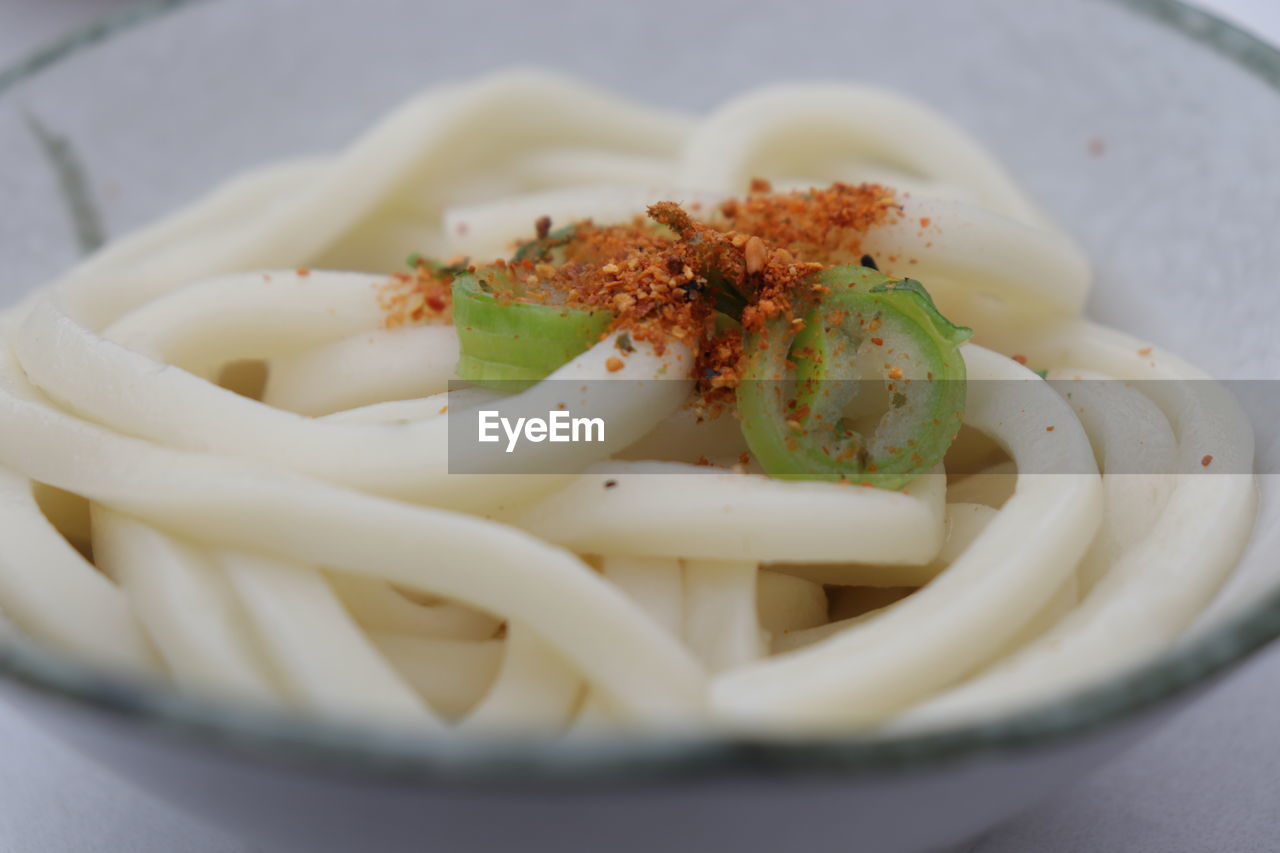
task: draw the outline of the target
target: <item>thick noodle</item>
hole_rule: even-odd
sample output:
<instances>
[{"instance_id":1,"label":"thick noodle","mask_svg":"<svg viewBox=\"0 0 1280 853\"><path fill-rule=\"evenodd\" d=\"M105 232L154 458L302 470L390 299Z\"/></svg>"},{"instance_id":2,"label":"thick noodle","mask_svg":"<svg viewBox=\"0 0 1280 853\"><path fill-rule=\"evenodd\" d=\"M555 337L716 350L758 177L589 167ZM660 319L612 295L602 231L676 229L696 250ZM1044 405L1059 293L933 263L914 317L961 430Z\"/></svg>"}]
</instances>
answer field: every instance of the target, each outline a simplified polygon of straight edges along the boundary
<instances>
[{"instance_id":1,"label":"thick noodle","mask_svg":"<svg viewBox=\"0 0 1280 853\"><path fill-rule=\"evenodd\" d=\"M1133 667L1171 645L1210 602L1250 535L1256 494L1251 475L1204 470L1250 471L1253 436L1235 403L1189 364L1080 317L1091 279L1087 259L972 138L926 107L884 90L831 84L776 87L743 95L698 121L628 102L555 75L523 71L435 89L401 107L340 155L271 165L235 179L191 207L115 243L0 316L0 623L110 672L282 711L393 724L433 737L524 731L582 737L618 730L726 727L783 735L877 727L910 732L1020 710ZM702 422L683 407L693 389L693 352L638 342L618 371L616 336L607 337L550 376L502 402L507 414L541 414L568 400L574 413L607 419L608 442L543 445L537 469L477 459L482 476L452 470L445 413L482 407L494 393L452 387L459 336L444 322L389 329L384 302L389 273L409 254L496 256L528 236L534 219L624 221L660 199L709 209L760 176L786 187L870 179L898 187L903 216L867 232L864 245L887 273L924 280L950 318L978 332L963 350L970 382L965 421L994 454L981 472L934 469L897 491L767 478L750 458L732 415ZM1065 395L1023 365L1081 382L1079 395Z\"/></svg>"}]
</instances>

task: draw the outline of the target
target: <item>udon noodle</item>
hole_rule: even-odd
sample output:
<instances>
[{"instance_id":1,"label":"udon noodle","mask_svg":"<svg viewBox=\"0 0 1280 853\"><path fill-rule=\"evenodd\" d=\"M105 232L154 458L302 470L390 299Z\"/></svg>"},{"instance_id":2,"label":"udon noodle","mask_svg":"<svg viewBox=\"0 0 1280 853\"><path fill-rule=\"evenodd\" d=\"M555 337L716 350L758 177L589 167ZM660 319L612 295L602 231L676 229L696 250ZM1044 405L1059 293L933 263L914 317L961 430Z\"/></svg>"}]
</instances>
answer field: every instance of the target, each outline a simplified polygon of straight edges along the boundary
<instances>
[{"instance_id":1,"label":"udon noodle","mask_svg":"<svg viewBox=\"0 0 1280 853\"><path fill-rule=\"evenodd\" d=\"M782 733L941 726L1023 709L1119 673L1169 646L1208 603L1240 554L1253 520L1254 490L1250 470L1253 437L1231 402L1182 392L1186 383L1106 384L1111 401L1067 399L1025 365L1068 379L1188 380L1205 378L1190 364L1081 316L1091 277L1083 254L971 138L919 104L883 90L841 85L782 86L745 94L697 121L627 102L547 74L516 73L435 89L403 106L340 155L275 164L234 179L188 209L115 243L4 313L0 332L0 611L26 636L96 666L202 694L314 715L405 724L436 733L609 731L708 726ZM698 456L745 451L732 415L700 423L689 415L688 349L636 341L622 377L671 379L609 401L611 423L627 424L604 444L563 447L564 475L449 473L446 414L459 346L456 329L444 321L388 327L385 283L406 255L499 257L529 235L534 219L625 221L659 200L711 205L742 192L757 175L782 188L874 181L897 189L902 218L866 232L863 247L887 275L923 280L946 316L976 330L961 350L969 381L964 434L941 466L897 490L772 478L749 465L693 465ZM620 341L613 332L554 372L551 379L609 379ZM1003 453L988 471L948 477L943 468L981 440Z\"/></svg>"}]
</instances>

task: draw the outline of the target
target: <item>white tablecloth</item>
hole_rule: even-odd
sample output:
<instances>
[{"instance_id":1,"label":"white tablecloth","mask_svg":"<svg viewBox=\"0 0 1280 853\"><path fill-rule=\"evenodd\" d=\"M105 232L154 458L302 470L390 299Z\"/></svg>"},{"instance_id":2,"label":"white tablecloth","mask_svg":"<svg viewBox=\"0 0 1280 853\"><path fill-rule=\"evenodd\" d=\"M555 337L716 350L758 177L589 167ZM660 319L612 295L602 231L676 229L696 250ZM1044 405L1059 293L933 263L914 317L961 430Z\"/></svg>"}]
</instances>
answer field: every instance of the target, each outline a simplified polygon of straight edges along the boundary
<instances>
[{"instance_id":1,"label":"white tablecloth","mask_svg":"<svg viewBox=\"0 0 1280 853\"><path fill-rule=\"evenodd\" d=\"M1245 669L1150 740L1043 806L983 836L964 853L1276 853L1280 846L1280 646L1252 661ZM44 736L5 706L0 704L0 853L272 853L263 847L208 828L129 788ZM0 0L0 66L93 17L127 4L129 0ZM1280 43L1280 0L1202 0L1201 4Z\"/></svg>"}]
</instances>

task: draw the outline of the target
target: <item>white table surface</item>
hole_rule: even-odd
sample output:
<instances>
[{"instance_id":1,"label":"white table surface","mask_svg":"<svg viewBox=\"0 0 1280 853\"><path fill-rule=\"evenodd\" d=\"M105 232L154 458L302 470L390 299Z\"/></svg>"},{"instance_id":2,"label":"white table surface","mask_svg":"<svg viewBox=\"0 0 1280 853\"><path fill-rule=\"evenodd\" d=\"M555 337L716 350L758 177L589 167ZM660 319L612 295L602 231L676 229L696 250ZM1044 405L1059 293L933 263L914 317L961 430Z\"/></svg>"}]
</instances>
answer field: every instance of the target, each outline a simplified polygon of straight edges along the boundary
<instances>
[{"instance_id":1,"label":"white table surface","mask_svg":"<svg viewBox=\"0 0 1280 853\"><path fill-rule=\"evenodd\" d=\"M965 853L1273 853L1280 850L1280 654L1279 645L1253 661L1226 684L1151 739L1046 804L978 839ZM119 783L112 776L50 740L7 707L0 704L0 853L273 853L265 848L207 827ZM0 0L0 66L98 15L129 4L130 0ZM1280 44L1280 0L1201 0L1200 4Z\"/></svg>"}]
</instances>

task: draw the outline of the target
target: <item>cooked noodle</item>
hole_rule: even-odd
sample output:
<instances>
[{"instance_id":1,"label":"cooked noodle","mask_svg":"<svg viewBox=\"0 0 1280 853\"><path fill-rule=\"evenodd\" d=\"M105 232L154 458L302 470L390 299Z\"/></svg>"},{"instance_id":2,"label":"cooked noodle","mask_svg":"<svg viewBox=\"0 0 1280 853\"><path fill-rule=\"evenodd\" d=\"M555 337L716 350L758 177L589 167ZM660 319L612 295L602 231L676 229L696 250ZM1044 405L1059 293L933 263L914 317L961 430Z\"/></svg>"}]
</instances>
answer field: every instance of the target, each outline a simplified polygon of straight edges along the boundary
<instances>
[{"instance_id":1,"label":"cooked noodle","mask_svg":"<svg viewBox=\"0 0 1280 853\"><path fill-rule=\"evenodd\" d=\"M434 90L404 106L340 156L278 164L236 179L189 209L114 244L4 314L0 328L0 612L33 639L107 669L168 682L181 689L336 718L390 720L430 732L567 732L710 725L781 732L938 726L1026 707L1117 673L1168 647L1208 603L1240 554L1252 526L1255 490L1247 473L1208 474L1198 460L1211 451L1216 470L1249 471L1253 436L1234 404L1193 382L1106 384L1106 401L1068 401L1023 364L1047 368L1053 378L1195 380L1205 376L1175 357L1080 316L1091 278L1083 254L971 139L928 110L889 92L850 86L779 87L744 95L697 122L631 104L555 77L524 73ZM867 232L865 245L888 274L925 280L945 313L978 333L962 350L971 383L964 422L1008 454L992 471L948 481L938 469L898 491L776 479L745 469L693 466L703 444L737 458L742 439L681 413L692 388L690 351L638 341L623 377L650 380L621 395L585 385L581 402L609 414L609 442L557 446L559 475L506 469L479 476L450 473L445 425L459 338L445 323L387 329L381 274L323 269L393 270L409 252L498 256L529 232L532 219L625 221L656 200L711 204L744 191L754 175L783 188L872 179L902 189L902 219ZM611 335L559 369L550 379L606 380L618 340ZM217 383L254 367L266 376L258 400ZM915 588L912 594L844 596L852 616L827 609L840 588ZM544 413L555 393L543 382L503 404Z\"/></svg>"}]
</instances>

